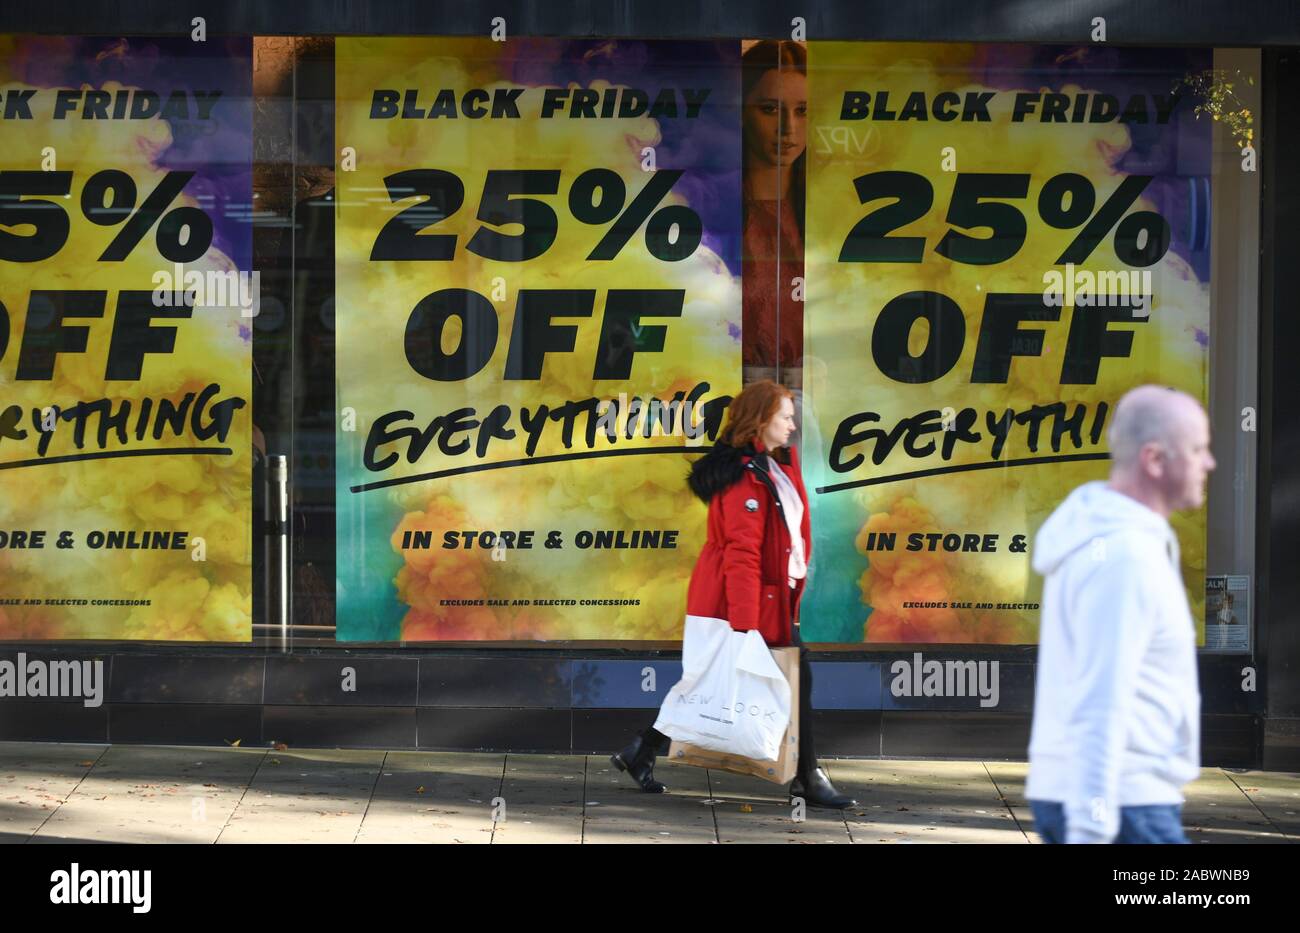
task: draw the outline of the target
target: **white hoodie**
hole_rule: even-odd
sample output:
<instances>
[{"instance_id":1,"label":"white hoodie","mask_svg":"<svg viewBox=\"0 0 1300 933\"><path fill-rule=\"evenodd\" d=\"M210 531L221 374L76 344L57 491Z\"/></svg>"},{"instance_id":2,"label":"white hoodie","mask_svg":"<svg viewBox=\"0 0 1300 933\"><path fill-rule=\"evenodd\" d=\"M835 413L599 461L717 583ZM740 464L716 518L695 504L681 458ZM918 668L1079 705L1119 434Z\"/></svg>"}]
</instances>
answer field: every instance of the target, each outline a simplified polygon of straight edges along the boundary
<instances>
[{"instance_id":1,"label":"white hoodie","mask_svg":"<svg viewBox=\"0 0 1300 933\"><path fill-rule=\"evenodd\" d=\"M1195 631L1180 572L1178 542L1168 522L1159 514L1099 481L1076 488L1043 524L1034 542L1032 569L1046 577L1044 592L1026 798L1064 803L1068 842L1109 842L1118 834L1120 806L1182 803L1181 785L1198 777L1200 698L1197 680Z\"/></svg>"}]
</instances>

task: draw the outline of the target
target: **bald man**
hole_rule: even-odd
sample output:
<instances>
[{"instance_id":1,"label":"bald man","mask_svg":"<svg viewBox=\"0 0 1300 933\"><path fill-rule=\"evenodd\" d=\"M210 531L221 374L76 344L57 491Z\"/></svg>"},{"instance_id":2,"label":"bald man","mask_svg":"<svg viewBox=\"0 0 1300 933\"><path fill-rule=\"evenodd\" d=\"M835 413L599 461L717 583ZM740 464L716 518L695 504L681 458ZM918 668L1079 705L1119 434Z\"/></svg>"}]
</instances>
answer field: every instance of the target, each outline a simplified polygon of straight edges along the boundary
<instances>
[{"instance_id":1,"label":"bald man","mask_svg":"<svg viewBox=\"0 0 1300 933\"><path fill-rule=\"evenodd\" d=\"M1200 696L1197 681L1195 630L1181 575L1178 542L1167 518L1174 512L1201 507L1207 473L1215 468L1206 413L1192 396L1159 386L1143 386L1126 393L1117 404L1107 436L1113 465L1108 482L1090 482L1073 491L1041 527L1033 546L1033 568L1045 577L1027 794L1039 833L1047 843L1186 843L1181 824L1182 785L1198 777Z\"/></svg>"}]
</instances>

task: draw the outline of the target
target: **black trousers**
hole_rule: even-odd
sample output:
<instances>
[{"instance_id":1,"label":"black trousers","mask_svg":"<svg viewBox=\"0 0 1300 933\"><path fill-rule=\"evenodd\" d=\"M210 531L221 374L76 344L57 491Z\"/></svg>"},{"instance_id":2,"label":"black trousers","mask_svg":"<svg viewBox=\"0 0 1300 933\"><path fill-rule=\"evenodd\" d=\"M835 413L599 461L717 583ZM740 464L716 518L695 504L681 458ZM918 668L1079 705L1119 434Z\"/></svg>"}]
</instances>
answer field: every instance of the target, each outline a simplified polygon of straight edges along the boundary
<instances>
[{"instance_id":1,"label":"black trousers","mask_svg":"<svg viewBox=\"0 0 1300 933\"><path fill-rule=\"evenodd\" d=\"M796 774L804 778L818 767L813 743L813 721L811 700L812 692L812 676L807 650L799 640L796 627L794 646L799 648L799 756ZM666 754L671 740L651 725L642 734L645 744L660 754Z\"/></svg>"}]
</instances>

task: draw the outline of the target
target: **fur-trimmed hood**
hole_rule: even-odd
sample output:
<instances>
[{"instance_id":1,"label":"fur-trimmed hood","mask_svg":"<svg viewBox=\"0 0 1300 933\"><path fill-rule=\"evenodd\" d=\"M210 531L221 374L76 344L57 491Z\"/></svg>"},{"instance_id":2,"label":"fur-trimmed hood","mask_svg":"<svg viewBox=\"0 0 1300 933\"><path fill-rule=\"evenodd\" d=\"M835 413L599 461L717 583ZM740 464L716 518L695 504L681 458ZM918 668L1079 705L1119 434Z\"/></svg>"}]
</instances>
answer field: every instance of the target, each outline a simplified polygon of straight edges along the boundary
<instances>
[{"instance_id":1,"label":"fur-trimmed hood","mask_svg":"<svg viewBox=\"0 0 1300 933\"><path fill-rule=\"evenodd\" d=\"M761 452L767 453L766 449L753 443L739 448L718 440L711 449L693 463L687 478L688 485L697 497L706 504L716 495L740 479L747 463ZM770 454L781 463L790 463L789 453L786 448L779 448Z\"/></svg>"}]
</instances>

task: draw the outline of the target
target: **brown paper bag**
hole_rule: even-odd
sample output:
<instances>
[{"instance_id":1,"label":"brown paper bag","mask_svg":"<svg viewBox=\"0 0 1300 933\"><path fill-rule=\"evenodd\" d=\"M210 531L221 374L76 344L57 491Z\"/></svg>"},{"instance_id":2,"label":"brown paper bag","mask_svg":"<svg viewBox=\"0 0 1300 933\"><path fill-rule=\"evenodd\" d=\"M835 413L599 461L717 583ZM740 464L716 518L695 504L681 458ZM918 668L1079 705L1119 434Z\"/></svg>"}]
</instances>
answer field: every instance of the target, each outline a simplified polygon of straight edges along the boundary
<instances>
[{"instance_id":1,"label":"brown paper bag","mask_svg":"<svg viewBox=\"0 0 1300 933\"><path fill-rule=\"evenodd\" d=\"M673 740L670 747L668 760L677 763L759 777L778 784L788 783L795 777L798 760L799 712L799 647L771 649L773 659L786 677L791 689L791 714L790 721L782 741L782 750L776 761L762 761L702 748Z\"/></svg>"}]
</instances>

